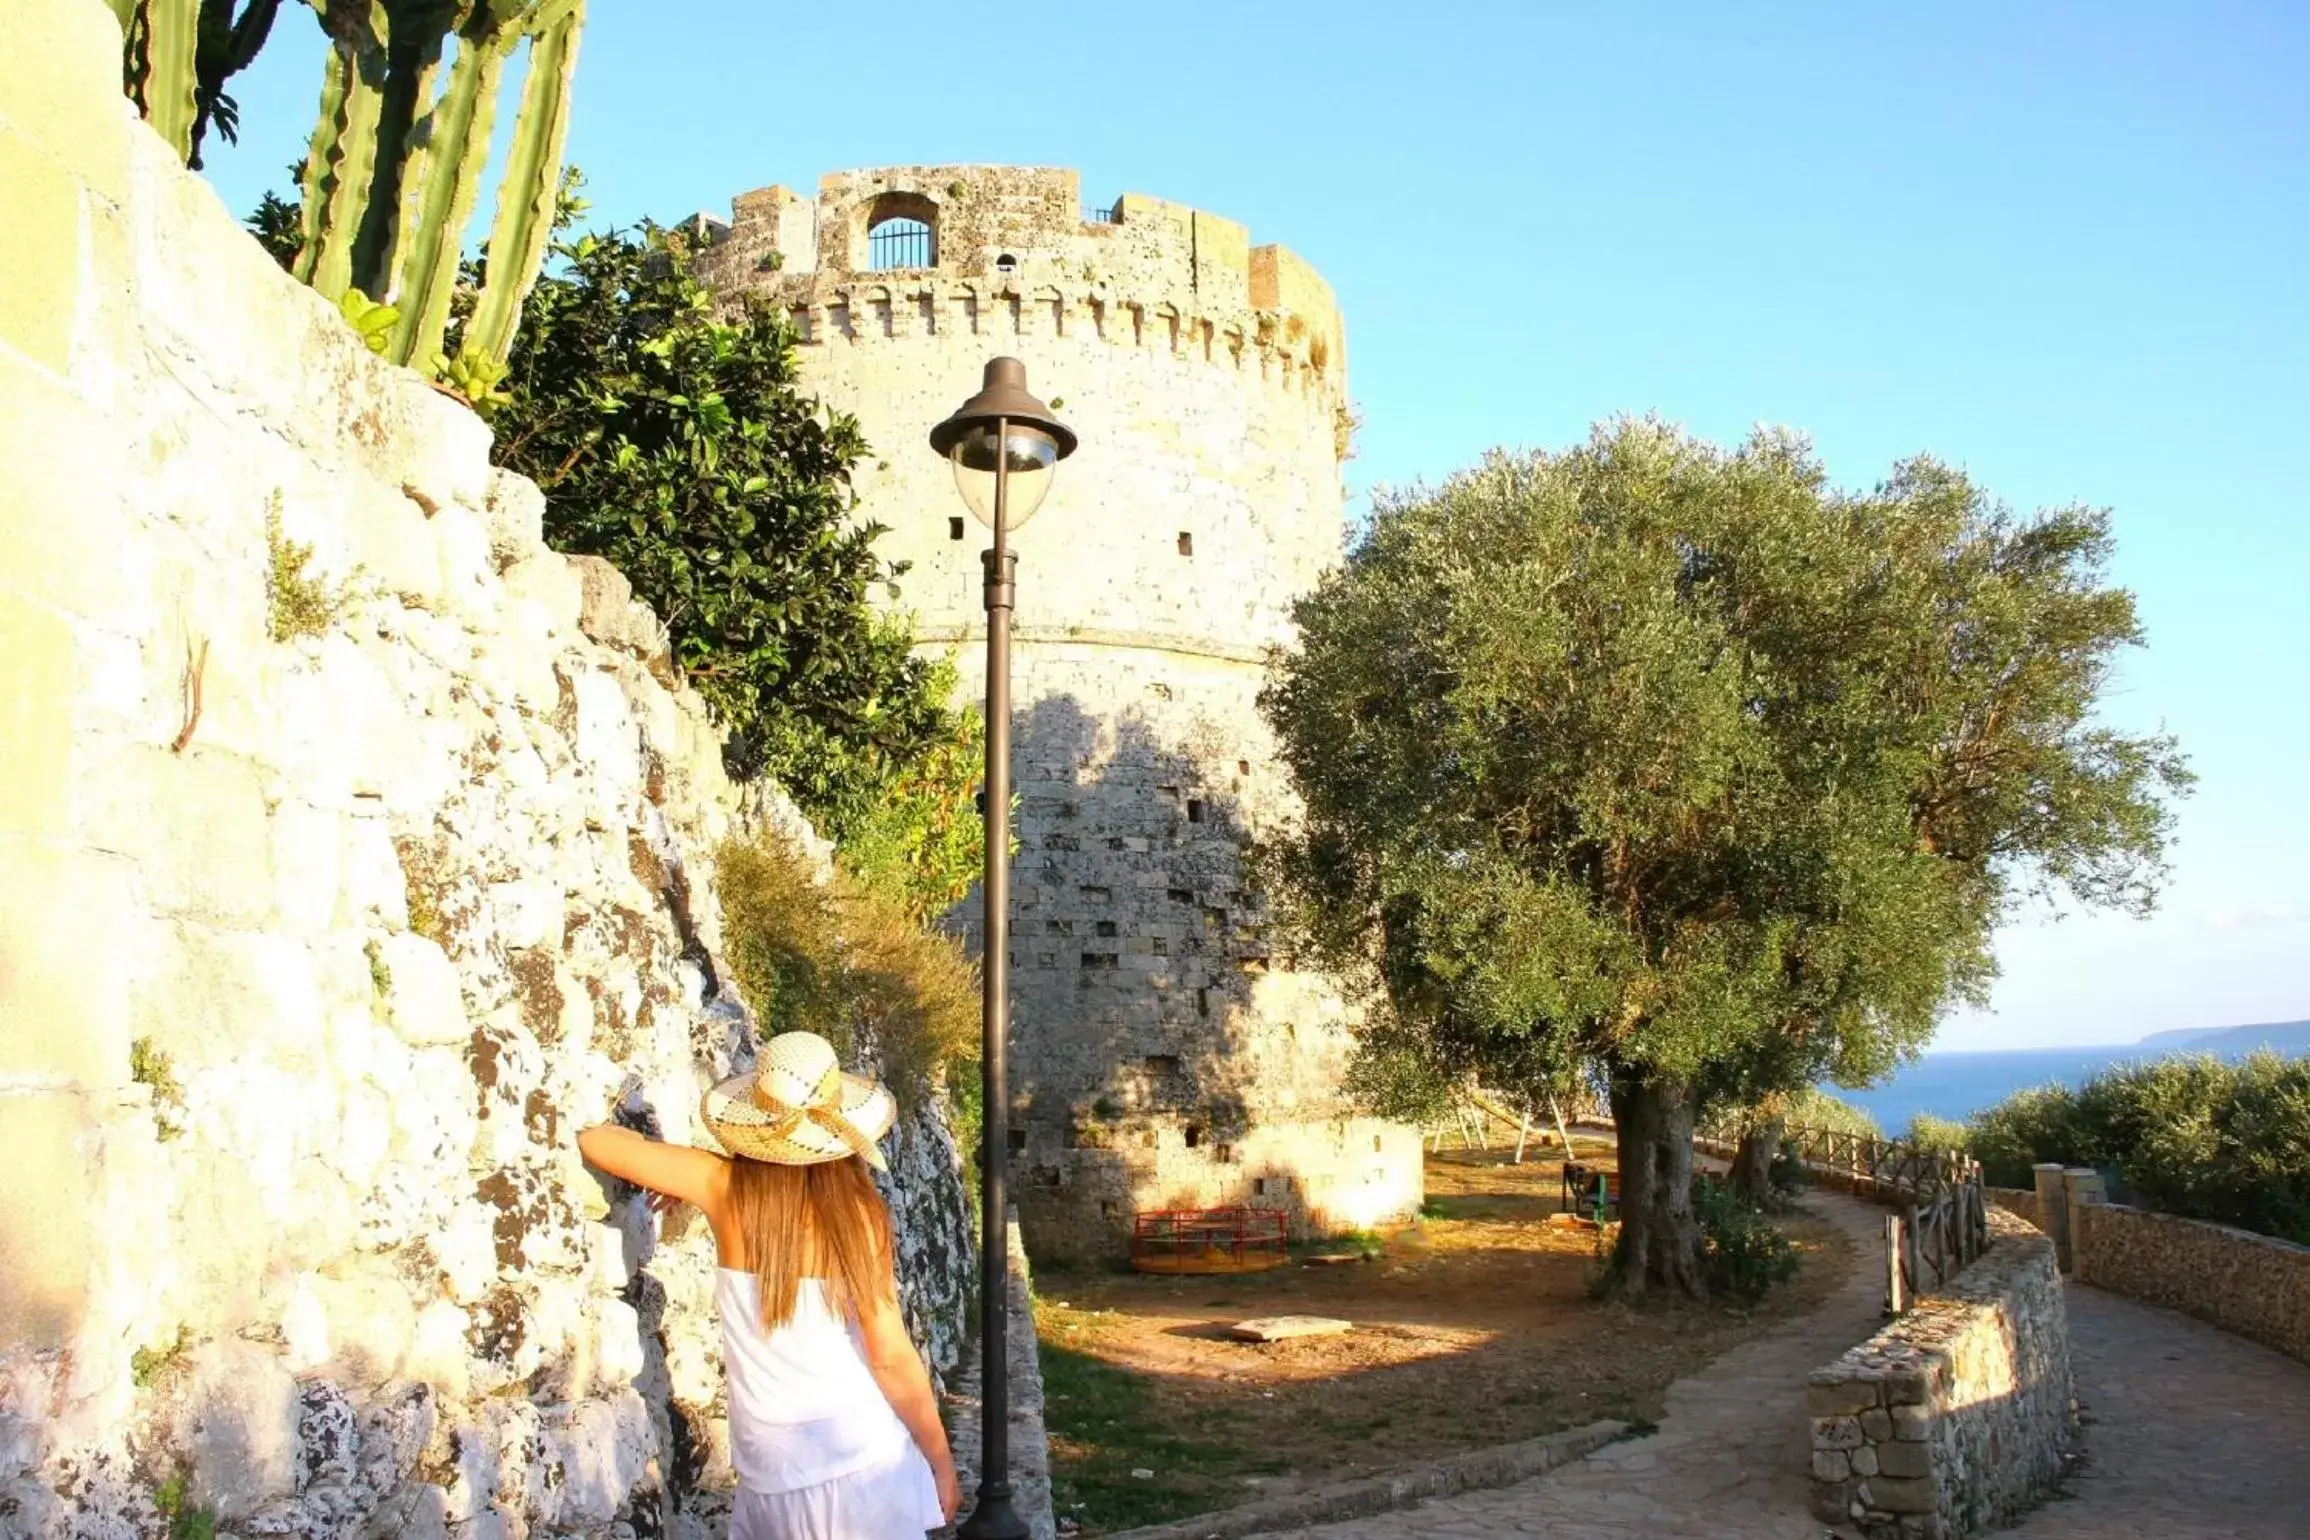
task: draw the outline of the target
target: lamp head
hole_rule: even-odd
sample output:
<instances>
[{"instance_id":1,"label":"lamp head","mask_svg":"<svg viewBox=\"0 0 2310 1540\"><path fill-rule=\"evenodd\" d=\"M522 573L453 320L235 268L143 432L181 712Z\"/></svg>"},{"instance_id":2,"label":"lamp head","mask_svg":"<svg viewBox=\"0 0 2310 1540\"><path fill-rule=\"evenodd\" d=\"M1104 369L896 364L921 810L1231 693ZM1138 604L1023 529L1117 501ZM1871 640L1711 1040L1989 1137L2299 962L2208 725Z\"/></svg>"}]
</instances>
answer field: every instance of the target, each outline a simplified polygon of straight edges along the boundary
<instances>
[{"instance_id":1,"label":"lamp head","mask_svg":"<svg viewBox=\"0 0 2310 1540\"><path fill-rule=\"evenodd\" d=\"M997 467L1007 462L1010 480L1006 522L1013 529L1028 522L1048 492L1053 466L1076 449L1077 436L1054 416L1047 406L1027 392L1024 365L1016 358L1000 357L987 363L982 389L930 432L931 447L951 462L960 494L978 521L992 528Z\"/></svg>"}]
</instances>

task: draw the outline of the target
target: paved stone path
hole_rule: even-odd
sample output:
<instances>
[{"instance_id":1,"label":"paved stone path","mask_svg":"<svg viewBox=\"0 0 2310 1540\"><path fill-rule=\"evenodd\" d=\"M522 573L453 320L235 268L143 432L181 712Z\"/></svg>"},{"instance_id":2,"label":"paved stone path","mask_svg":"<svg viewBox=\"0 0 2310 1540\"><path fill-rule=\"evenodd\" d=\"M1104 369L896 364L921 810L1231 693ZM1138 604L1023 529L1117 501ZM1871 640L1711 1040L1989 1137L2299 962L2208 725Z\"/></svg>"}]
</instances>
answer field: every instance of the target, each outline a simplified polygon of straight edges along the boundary
<instances>
[{"instance_id":1,"label":"paved stone path","mask_svg":"<svg viewBox=\"0 0 2310 1540\"><path fill-rule=\"evenodd\" d=\"M1881 1322L1881 1284L1869 1261L1881 1248L1882 1210L1818 1189L1809 1202L1854 1238L1859 1263L1846 1283L1814 1312L1739 1347L1669 1389L1659 1432L1607 1448L1570 1467L1518 1486L1421 1504L1417 1509L1288 1533L1295 1540L1817 1540L1842 1533L1809 1516L1803 1376L1873 1332ZM2076 1385L2088 1419L2085 1462L2061 1496L2004 1534L2042 1540L2310 1540L2310 1367L2175 1314L2074 1285L2068 1292Z\"/></svg>"}]
</instances>

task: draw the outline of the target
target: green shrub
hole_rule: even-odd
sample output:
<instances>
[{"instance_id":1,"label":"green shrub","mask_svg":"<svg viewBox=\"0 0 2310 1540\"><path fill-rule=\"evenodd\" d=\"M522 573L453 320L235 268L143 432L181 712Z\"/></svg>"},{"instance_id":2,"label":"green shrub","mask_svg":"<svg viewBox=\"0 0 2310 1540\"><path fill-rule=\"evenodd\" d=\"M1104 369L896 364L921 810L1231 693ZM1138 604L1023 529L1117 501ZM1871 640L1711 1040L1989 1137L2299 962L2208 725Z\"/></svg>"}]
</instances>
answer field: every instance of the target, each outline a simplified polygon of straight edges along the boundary
<instances>
[{"instance_id":1,"label":"green shrub","mask_svg":"<svg viewBox=\"0 0 2310 1540\"><path fill-rule=\"evenodd\" d=\"M1693 1184L1692 1203L1706 1240L1709 1285L1712 1292L1750 1303L1762 1298L1771 1288L1794 1277L1800 1265L1800 1250L1762 1211L1742 1201L1729 1185L1707 1176L1697 1176Z\"/></svg>"},{"instance_id":2,"label":"green shrub","mask_svg":"<svg viewBox=\"0 0 2310 1540\"><path fill-rule=\"evenodd\" d=\"M2227 1224L2310 1244L2310 1059L2285 1059L2264 1052L2237 1064L2199 1055L2114 1067L2074 1090L2056 1085L2020 1092L1971 1119L1970 1145L1993 1185L2029 1186L2038 1163L2090 1166L2114 1172L2128 1200L2178 1215Z\"/></svg>"},{"instance_id":3,"label":"green shrub","mask_svg":"<svg viewBox=\"0 0 2310 1540\"><path fill-rule=\"evenodd\" d=\"M277 492L268 510L266 524L268 555L267 584L269 633L277 643L324 634L352 602L351 585L332 585L309 571L313 548L289 539L282 530Z\"/></svg>"},{"instance_id":4,"label":"green shrub","mask_svg":"<svg viewBox=\"0 0 2310 1540\"><path fill-rule=\"evenodd\" d=\"M914 655L907 627L874 611L870 595L903 575L874 552L881 526L854 519L850 472L867 448L852 417L827 410L801 387L791 327L758 298L718 303L697 277L680 236L647 224L634 231L590 234L556 245L559 268L538 280L525 307L494 425L497 463L533 478L546 493L545 538L559 551L607 557L667 626L675 659L727 728L732 773L774 775L827 835L842 843L898 776L959 736L936 663Z\"/></svg>"},{"instance_id":5,"label":"green shrub","mask_svg":"<svg viewBox=\"0 0 2310 1540\"><path fill-rule=\"evenodd\" d=\"M1789 1127L1812 1129L1882 1138L1882 1131L1874 1116L1864 1109L1813 1087L1809 1087L1786 1098L1785 1120Z\"/></svg>"},{"instance_id":6,"label":"green shrub","mask_svg":"<svg viewBox=\"0 0 2310 1540\"><path fill-rule=\"evenodd\" d=\"M1902 1137L1908 1142L1925 1150L1966 1152L1971 1148L1971 1131L1966 1124L1924 1113L1914 1115Z\"/></svg>"},{"instance_id":7,"label":"green shrub","mask_svg":"<svg viewBox=\"0 0 2310 1540\"><path fill-rule=\"evenodd\" d=\"M734 980L765 1035L802 1029L826 1036L846 1058L870 1052L895 1095L909 1109L934 1090L974 1085L980 1002L978 972L955 939L928 928L905 903L838 870L833 881L821 887L803 855L773 835L760 841L727 841L718 855L725 953Z\"/></svg>"}]
</instances>

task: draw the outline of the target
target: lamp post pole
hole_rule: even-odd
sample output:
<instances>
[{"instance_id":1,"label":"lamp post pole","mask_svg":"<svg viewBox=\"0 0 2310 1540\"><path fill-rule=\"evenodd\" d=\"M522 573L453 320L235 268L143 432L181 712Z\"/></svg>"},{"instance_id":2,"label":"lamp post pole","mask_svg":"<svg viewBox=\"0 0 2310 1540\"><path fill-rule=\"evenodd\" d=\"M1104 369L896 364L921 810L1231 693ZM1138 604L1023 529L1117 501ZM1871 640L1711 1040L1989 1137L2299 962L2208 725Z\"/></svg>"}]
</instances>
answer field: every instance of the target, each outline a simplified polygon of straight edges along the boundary
<instances>
[{"instance_id":1,"label":"lamp post pole","mask_svg":"<svg viewBox=\"0 0 2310 1540\"><path fill-rule=\"evenodd\" d=\"M1026 1540L1029 1531L1013 1505L1009 1471L1007 1181L1009 1147L1007 1069L1009 929L1010 637L1016 585L1016 558L1008 546L1011 525L1030 519L1048 490L1054 465L1074 450L1077 437L1026 391L1024 367L1016 359L998 358L987 364L983 389L931 432L931 447L952 462L957 485L968 506L991 530L992 544L982 555L987 638L985 710L982 1020L981 1450L978 1493L971 1513L958 1529L961 1540Z\"/></svg>"},{"instance_id":2,"label":"lamp post pole","mask_svg":"<svg viewBox=\"0 0 2310 1540\"><path fill-rule=\"evenodd\" d=\"M1007 1090L1010 747L1010 634L1015 596L1016 558L1007 545L1009 468L1007 455L997 458L990 548L982 553L987 646L982 988L982 1371L980 1488L972 1512L958 1532L962 1540L1022 1540L1029 1532L1011 1502L1008 1441L1008 1258L1007 1235L1008 1094ZM997 419L998 443L1008 429L1007 420Z\"/></svg>"}]
</instances>

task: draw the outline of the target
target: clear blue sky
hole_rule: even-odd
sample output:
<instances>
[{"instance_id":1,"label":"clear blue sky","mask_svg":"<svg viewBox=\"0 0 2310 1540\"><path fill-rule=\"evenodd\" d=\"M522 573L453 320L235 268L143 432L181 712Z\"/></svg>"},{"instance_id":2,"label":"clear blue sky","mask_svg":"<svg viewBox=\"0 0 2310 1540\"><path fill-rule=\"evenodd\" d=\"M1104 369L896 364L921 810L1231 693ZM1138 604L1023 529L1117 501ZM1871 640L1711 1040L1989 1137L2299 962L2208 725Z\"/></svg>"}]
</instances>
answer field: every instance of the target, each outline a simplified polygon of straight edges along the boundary
<instances>
[{"instance_id":1,"label":"clear blue sky","mask_svg":"<svg viewBox=\"0 0 2310 1540\"><path fill-rule=\"evenodd\" d=\"M1653 410L1720 440L1763 420L1809 431L1838 480L1864 485L1919 450L1961 463L2017 507L2084 501L2115 510L2119 580L2138 591L2152 645L2127 663L2110 715L2179 732L2204 779L2182 818L2175 881L2154 921L2022 919L2006 931L1994 1013L1951 1020L1944 1048L2120 1041L2160 1028L2310 1016L2310 504L2301 482L2310 416L2310 5L2174 4L1230 4L841 7L591 0L570 147L603 221L677 217L774 181L809 190L823 171L891 163L989 161L1077 166L1090 202L1140 190L1226 214L1301 252L1331 279L1347 318L1351 390L1368 416L1350 481L1363 488L1439 477L1495 445L1562 445L1613 412ZM235 209L249 208L310 133L319 41L309 12L288 7L270 52L242 81L244 145L212 153L211 173Z\"/></svg>"}]
</instances>

